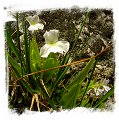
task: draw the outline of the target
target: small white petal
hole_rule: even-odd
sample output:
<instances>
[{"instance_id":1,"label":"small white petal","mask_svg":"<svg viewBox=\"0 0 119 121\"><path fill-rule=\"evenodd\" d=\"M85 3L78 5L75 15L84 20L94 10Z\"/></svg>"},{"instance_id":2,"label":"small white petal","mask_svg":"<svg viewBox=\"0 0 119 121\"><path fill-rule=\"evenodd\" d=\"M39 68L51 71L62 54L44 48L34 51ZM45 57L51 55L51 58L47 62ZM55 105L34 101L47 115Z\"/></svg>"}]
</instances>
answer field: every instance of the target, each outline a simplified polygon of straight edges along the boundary
<instances>
[{"instance_id":1,"label":"small white petal","mask_svg":"<svg viewBox=\"0 0 119 121\"><path fill-rule=\"evenodd\" d=\"M34 23L39 23L39 19L38 15L34 15L33 18Z\"/></svg>"},{"instance_id":2,"label":"small white petal","mask_svg":"<svg viewBox=\"0 0 119 121\"><path fill-rule=\"evenodd\" d=\"M57 47L61 48L64 53L67 53L69 49L69 42L65 41L59 41L56 43Z\"/></svg>"},{"instance_id":3,"label":"small white petal","mask_svg":"<svg viewBox=\"0 0 119 121\"><path fill-rule=\"evenodd\" d=\"M100 88L96 89L95 87L94 91L97 97L98 96L102 94L104 90L102 89L98 89Z\"/></svg>"},{"instance_id":4,"label":"small white petal","mask_svg":"<svg viewBox=\"0 0 119 121\"><path fill-rule=\"evenodd\" d=\"M41 46L40 53L41 57L47 57L49 55L48 50L50 47L49 45L45 44L42 48Z\"/></svg>"},{"instance_id":5,"label":"small white petal","mask_svg":"<svg viewBox=\"0 0 119 121\"><path fill-rule=\"evenodd\" d=\"M41 57L48 57L48 55L52 52L57 53L58 52L63 54L63 53L62 49L56 46L50 46L52 45L45 44L42 48L41 46L40 53Z\"/></svg>"},{"instance_id":6,"label":"small white petal","mask_svg":"<svg viewBox=\"0 0 119 121\"><path fill-rule=\"evenodd\" d=\"M32 31L40 29L43 30L44 26L43 24L39 23L35 25L30 25L28 29L28 30Z\"/></svg>"},{"instance_id":7,"label":"small white petal","mask_svg":"<svg viewBox=\"0 0 119 121\"><path fill-rule=\"evenodd\" d=\"M29 16L25 19L29 22L30 25L34 25L39 23L39 19L38 15L33 15L35 16Z\"/></svg>"},{"instance_id":8,"label":"small white petal","mask_svg":"<svg viewBox=\"0 0 119 121\"><path fill-rule=\"evenodd\" d=\"M58 40L59 34L59 30L54 30L56 29L52 30L48 31L50 32L46 31L45 34L42 36L44 36L46 44L52 44L57 42Z\"/></svg>"},{"instance_id":9,"label":"small white petal","mask_svg":"<svg viewBox=\"0 0 119 121\"><path fill-rule=\"evenodd\" d=\"M50 44L51 45L47 44L45 44L42 48L41 46L40 53L41 57L46 57L52 52L57 53L57 52L62 54L67 52L69 49L69 42L63 41L58 41L58 42L52 45Z\"/></svg>"},{"instance_id":10,"label":"small white petal","mask_svg":"<svg viewBox=\"0 0 119 121\"><path fill-rule=\"evenodd\" d=\"M48 55L52 52L57 53L58 52L63 54L63 50L55 45L53 46L46 44L42 47L41 46L40 53L41 57L48 57Z\"/></svg>"},{"instance_id":11,"label":"small white petal","mask_svg":"<svg viewBox=\"0 0 119 121\"><path fill-rule=\"evenodd\" d=\"M32 16L29 16L25 19L29 22L30 26L33 22L33 17Z\"/></svg>"},{"instance_id":12,"label":"small white petal","mask_svg":"<svg viewBox=\"0 0 119 121\"><path fill-rule=\"evenodd\" d=\"M105 86L105 84L103 87L107 93L111 88L109 86Z\"/></svg>"}]
</instances>

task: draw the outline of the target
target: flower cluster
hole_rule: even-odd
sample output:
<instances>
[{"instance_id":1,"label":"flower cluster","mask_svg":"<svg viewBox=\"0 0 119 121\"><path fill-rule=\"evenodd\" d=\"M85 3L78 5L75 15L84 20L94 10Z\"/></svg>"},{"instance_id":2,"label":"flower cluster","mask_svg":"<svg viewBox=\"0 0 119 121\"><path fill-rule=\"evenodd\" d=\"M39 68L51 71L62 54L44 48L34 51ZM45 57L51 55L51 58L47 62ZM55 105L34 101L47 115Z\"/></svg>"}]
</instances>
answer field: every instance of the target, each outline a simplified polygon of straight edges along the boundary
<instances>
[{"instance_id":1,"label":"flower cluster","mask_svg":"<svg viewBox=\"0 0 119 121\"><path fill-rule=\"evenodd\" d=\"M92 90L91 88L88 92L89 95L89 93L93 96L94 95L98 96L96 97L103 95L111 89L108 85L109 81L109 80L104 79L101 83L100 81L100 86L97 82L97 86L93 88L93 92L92 94Z\"/></svg>"},{"instance_id":2,"label":"flower cluster","mask_svg":"<svg viewBox=\"0 0 119 121\"><path fill-rule=\"evenodd\" d=\"M51 52L55 53L59 52L58 53L64 54L68 52L69 48L69 42L65 41L58 41L59 34L59 30L54 29L49 31L48 32L47 30L43 36L45 39L45 44L42 48L41 46L40 53L41 57L48 57L48 56ZM44 26L44 24L40 22L40 20L38 16L36 15L32 16L28 16L26 19L28 22L30 26L29 26L28 30L34 32L36 30L43 30ZM19 24L20 31L23 32L23 31L21 26L23 25ZM23 35L21 35L20 40L23 41L23 37L24 39Z\"/></svg>"}]
</instances>

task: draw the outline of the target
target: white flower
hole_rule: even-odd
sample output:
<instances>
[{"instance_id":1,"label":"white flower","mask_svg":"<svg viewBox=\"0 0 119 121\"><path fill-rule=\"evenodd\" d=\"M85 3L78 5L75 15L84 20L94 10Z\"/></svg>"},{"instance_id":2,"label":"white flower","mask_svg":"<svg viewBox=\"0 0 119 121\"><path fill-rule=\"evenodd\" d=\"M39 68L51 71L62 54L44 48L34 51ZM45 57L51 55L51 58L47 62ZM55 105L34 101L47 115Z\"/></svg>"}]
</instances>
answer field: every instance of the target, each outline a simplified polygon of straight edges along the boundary
<instances>
[{"instance_id":1,"label":"white flower","mask_svg":"<svg viewBox=\"0 0 119 121\"><path fill-rule=\"evenodd\" d=\"M98 96L102 94L106 94L106 92L108 92L111 88L108 86L109 80L103 80L102 85L101 83L100 87L96 88L94 88L94 93L95 91L96 96Z\"/></svg>"},{"instance_id":2,"label":"white flower","mask_svg":"<svg viewBox=\"0 0 119 121\"><path fill-rule=\"evenodd\" d=\"M48 32L47 30L44 35L43 35L45 39L45 43L46 43L42 48L41 46L40 53L41 57L46 57L52 52L57 53L58 52L62 54L68 52L69 48L69 42L65 41L58 41L59 33L59 31L54 29L55 30L51 30Z\"/></svg>"},{"instance_id":3,"label":"white flower","mask_svg":"<svg viewBox=\"0 0 119 121\"><path fill-rule=\"evenodd\" d=\"M104 90L99 88L98 89L94 88L94 93L95 91L96 96L98 96L102 94Z\"/></svg>"},{"instance_id":4,"label":"white flower","mask_svg":"<svg viewBox=\"0 0 119 121\"><path fill-rule=\"evenodd\" d=\"M30 27L28 28L31 32L32 31L40 29L43 30L44 26L42 23L40 23L39 17L36 15L32 16L29 16L25 19L28 21L30 25Z\"/></svg>"},{"instance_id":5,"label":"white flower","mask_svg":"<svg viewBox=\"0 0 119 121\"><path fill-rule=\"evenodd\" d=\"M111 88L109 86L103 85L103 87L107 93Z\"/></svg>"},{"instance_id":6,"label":"white flower","mask_svg":"<svg viewBox=\"0 0 119 121\"><path fill-rule=\"evenodd\" d=\"M111 89L108 85L109 81L109 79L106 80L105 78L103 82L103 87L106 92L107 92Z\"/></svg>"}]
</instances>

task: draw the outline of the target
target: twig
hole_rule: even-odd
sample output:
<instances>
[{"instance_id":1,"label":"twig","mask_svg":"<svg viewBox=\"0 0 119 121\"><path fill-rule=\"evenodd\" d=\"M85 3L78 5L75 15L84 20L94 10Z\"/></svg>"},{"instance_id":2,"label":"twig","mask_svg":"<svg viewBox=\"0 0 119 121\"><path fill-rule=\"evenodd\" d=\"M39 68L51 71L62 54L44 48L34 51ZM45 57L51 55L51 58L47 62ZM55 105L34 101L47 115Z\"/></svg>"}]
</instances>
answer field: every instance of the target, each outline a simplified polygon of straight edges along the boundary
<instances>
[{"instance_id":1,"label":"twig","mask_svg":"<svg viewBox=\"0 0 119 121\"><path fill-rule=\"evenodd\" d=\"M31 103L30 110L31 111L33 106L34 100L35 99L34 95L33 95Z\"/></svg>"},{"instance_id":2,"label":"twig","mask_svg":"<svg viewBox=\"0 0 119 121\"><path fill-rule=\"evenodd\" d=\"M30 109L31 112L34 102L35 99L36 101L38 110L40 113L40 109L39 104L38 95L36 94L34 94L32 98Z\"/></svg>"},{"instance_id":3,"label":"twig","mask_svg":"<svg viewBox=\"0 0 119 121\"><path fill-rule=\"evenodd\" d=\"M43 87L48 95L49 97L49 94L46 88L42 79L40 79L40 81Z\"/></svg>"},{"instance_id":4,"label":"twig","mask_svg":"<svg viewBox=\"0 0 119 121\"><path fill-rule=\"evenodd\" d=\"M62 68L67 66L76 65L82 62L84 62L93 58L95 58L101 55L102 54L112 46L112 44L106 48L96 55L89 58L85 58L78 61L72 62L72 63L59 66L56 67L43 70L42 70L35 72L25 75L23 77L16 79L19 80L20 80L31 75L34 75L39 73L46 72L52 70L59 69L57 68Z\"/></svg>"}]
</instances>

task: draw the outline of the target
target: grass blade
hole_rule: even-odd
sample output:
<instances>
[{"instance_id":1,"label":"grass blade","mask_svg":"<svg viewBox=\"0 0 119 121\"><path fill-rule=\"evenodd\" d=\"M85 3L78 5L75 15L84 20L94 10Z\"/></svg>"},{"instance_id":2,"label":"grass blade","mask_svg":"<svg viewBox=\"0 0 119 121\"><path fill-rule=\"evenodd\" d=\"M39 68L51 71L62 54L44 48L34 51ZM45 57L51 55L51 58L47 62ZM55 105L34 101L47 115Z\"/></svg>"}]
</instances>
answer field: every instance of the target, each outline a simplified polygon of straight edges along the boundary
<instances>
[{"instance_id":1,"label":"grass blade","mask_svg":"<svg viewBox=\"0 0 119 121\"><path fill-rule=\"evenodd\" d=\"M36 41L34 37L31 42L30 40L30 64L31 72L39 71L40 69L40 58L39 54L38 43L37 45ZM27 63L29 63L28 61ZM27 59L27 58L26 57L26 59Z\"/></svg>"},{"instance_id":2,"label":"grass blade","mask_svg":"<svg viewBox=\"0 0 119 121\"><path fill-rule=\"evenodd\" d=\"M61 65L65 65L68 61L70 56L67 54L66 54L61 63ZM62 74L65 69L65 66L64 68L60 68L57 75L57 80L61 74Z\"/></svg>"},{"instance_id":3,"label":"grass blade","mask_svg":"<svg viewBox=\"0 0 119 121\"><path fill-rule=\"evenodd\" d=\"M24 14L23 20L23 24L24 38L25 51L25 55L26 59L25 57L26 63L26 67L27 73L31 73L30 66L30 46L27 36L26 23L25 16Z\"/></svg>"},{"instance_id":4,"label":"grass blade","mask_svg":"<svg viewBox=\"0 0 119 121\"><path fill-rule=\"evenodd\" d=\"M80 71L74 80L73 80L71 84L69 84L67 88L69 89L76 84L79 83L83 82L83 81L86 77L88 73L93 65L94 61L95 63L95 58L94 58L90 59L90 60L86 66L85 66L81 72Z\"/></svg>"},{"instance_id":5,"label":"grass blade","mask_svg":"<svg viewBox=\"0 0 119 121\"><path fill-rule=\"evenodd\" d=\"M80 103L79 106L81 105L84 97L90 84L94 71L98 60L97 58L94 64L93 69L91 73L89 80L88 78L88 83L85 90Z\"/></svg>"},{"instance_id":6,"label":"grass blade","mask_svg":"<svg viewBox=\"0 0 119 121\"><path fill-rule=\"evenodd\" d=\"M56 81L54 85L52 90L52 94L53 94L53 91L54 93L57 86L63 78L70 67L66 67L62 74L60 76ZM54 95L52 95L52 96L53 96Z\"/></svg>"},{"instance_id":7,"label":"grass blade","mask_svg":"<svg viewBox=\"0 0 119 121\"><path fill-rule=\"evenodd\" d=\"M23 77L23 67L24 69L23 65L23 63L22 59L23 61L22 56L20 44L19 32L19 28L18 17L18 13L16 14L17 26L16 24L17 32L17 44L19 52L20 63L21 65L22 75Z\"/></svg>"},{"instance_id":8,"label":"grass blade","mask_svg":"<svg viewBox=\"0 0 119 121\"><path fill-rule=\"evenodd\" d=\"M24 86L26 90L32 94L34 93L34 91L28 82L26 82L22 80L19 82Z\"/></svg>"},{"instance_id":9,"label":"grass blade","mask_svg":"<svg viewBox=\"0 0 119 121\"><path fill-rule=\"evenodd\" d=\"M36 83L43 94L46 98L51 107L55 110L56 109L54 105L54 103L50 98L44 88L40 82L39 84L36 80Z\"/></svg>"},{"instance_id":10,"label":"grass blade","mask_svg":"<svg viewBox=\"0 0 119 121\"><path fill-rule=\"evenodd\" d=\"M64 97L63 95L60 101L60 105L67 109L67 108L70 109L74 107L76 103L77 99L77 98L79 95L80 90L81 86L80 84L76 84L78 85L74 85L74 86L69 89L71 90L67 90L69 91L65 94L64 93Z\"/></svg>"},{"instance_id":11,"label":"grass blade","mask_svg":"<svg viewBox=\"0 0 119 121\"><path fill-rule=\"evenodd\" d=\"M86 66L84 67L82 71L78 73L76 77L74 78L72 83L67 87L68 93L66 90L62 97L60 103L60 104L66 108L71 108L75 107L75 105L79 95L79 91L80 93L82 83L87 76L89 72L92 67L95 60L94 58L91 59L90 60Z\"/></svg>"},{"instance_id":12,"label":"grass blade","mask_svg":"<svg viewBox=\"0 0 119 121\"><path fill-rule=\"evenodd\" d=\"M53 68L55 63L53 58L47 58L47 59L44 65L43 70L51 68ZM44 72L43 75L43 81L44 79L46 83L51 79L53 72L53 70L49 70L51 71Z\"/></svg>"},{"instance_id":13,"label":"grass blade","mask_svg":"<svg viewBox=\"0 0 119 121\"><path fill-rule=\"evenodd\" d=\"M12 66L19 74L19 75L23 75L22 74L21 66L9 55L10 54L6 52L7 57L8 55L8 60L9 62Z\"/></svg>"},{"instance_id":14,"label":"grass blade","mask_svg":"<svg viewBox=\"0 0 119 121\"><path fill-rule=\"evenodd\" d=\"M51 98L53 95L53 93L58 85L65 75L67 71L70 67L63 67L65 68L60 68L57 75L56 81L52 88L52 93ZM68 61L70 56L68 54L66 55L65 56L62 62L62 65L66 64Z\"/></svg>"},{"instance_id":15,"label":"grass blade","mask_svg":"<svg viewBox=\"0 0 119 121\"><path fill-rule=\"evenodd\" d=\"M95 103L97 104L94 104L93 108L96 108L100 105L107 99L108 99L108 97L112 96L114 93L114 87L112 87L103 97L102 95L102 99L101 97L98 102Z\"/></svg>"},{"instance_id":16,"label":"grass blade","mask_svg":"<svg viewBox=\"0 0 119 121\"><path fill-rule=\"evenodd\" d=\"M15 46L15 44L13 43L11 31L11 23L9 21L6 31L6 36L7 44L8 46L15 55L19 62L20 62L20 58L18 50Z\"/></svg>"},{"instance_id":17,"label":"grass blade","mask_svg":"<svg viewBox=\"0 0 119 121\"><path fill-rule=\"evenodd\" d=\"M80 35L82 31L86 21L90 13L91 12L87 12L84 19L80 29L76 37L75 36L73 47L72 46L71 51L73 50L75 46Z\"/></svg>"}]
</instances>

